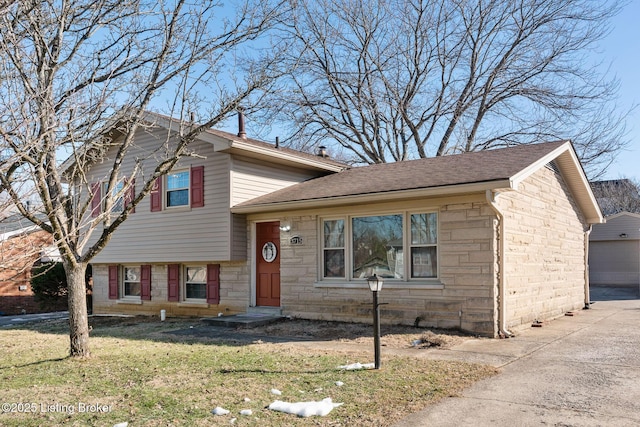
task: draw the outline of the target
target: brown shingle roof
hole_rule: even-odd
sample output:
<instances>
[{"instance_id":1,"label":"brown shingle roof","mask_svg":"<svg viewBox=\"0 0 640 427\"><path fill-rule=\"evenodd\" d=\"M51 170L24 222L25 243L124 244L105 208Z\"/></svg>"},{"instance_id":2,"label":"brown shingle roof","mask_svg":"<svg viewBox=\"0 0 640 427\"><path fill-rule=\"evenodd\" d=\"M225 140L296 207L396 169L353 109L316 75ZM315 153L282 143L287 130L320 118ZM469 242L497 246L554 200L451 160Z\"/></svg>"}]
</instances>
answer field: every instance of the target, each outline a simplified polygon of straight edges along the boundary
<instances>
[{"instance_id":1,"label":"brown shingle roof","mask_svg":"<svg viewBox=\"0 0 640 427\"><path fill-rule=\"evenodd\" d=\"M418 189L422 189L505 180L508 180L567 142L565 141L525 145L513 147L392 163L378 164L354 168L330 175L314 179L241 203L237 207L260 206L287 202L305 201Z\"/></svg>"}]
</instances>

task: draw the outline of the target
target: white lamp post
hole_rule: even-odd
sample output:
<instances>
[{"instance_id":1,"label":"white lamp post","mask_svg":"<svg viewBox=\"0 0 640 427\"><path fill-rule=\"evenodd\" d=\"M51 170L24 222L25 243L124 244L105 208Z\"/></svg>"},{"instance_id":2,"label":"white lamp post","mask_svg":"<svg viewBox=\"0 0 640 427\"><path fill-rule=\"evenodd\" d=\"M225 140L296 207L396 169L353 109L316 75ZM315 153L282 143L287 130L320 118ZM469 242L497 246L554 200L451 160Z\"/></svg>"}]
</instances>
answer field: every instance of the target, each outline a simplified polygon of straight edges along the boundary
<instances>
[{"instance_id":1,"label":"white lamp post","mask_svg":"<svg viewBox=\"0 0 640 427\"><path fill-rule=\"evenodd\" d=\"M383 279L374 274L374 275L367 278L369 287L373 294L373 312L374 334L374 355L375 369L379 369L381 364L380 359L380 322L378 298L377 293L382 290Z\"/></svg>"}]
</instances>

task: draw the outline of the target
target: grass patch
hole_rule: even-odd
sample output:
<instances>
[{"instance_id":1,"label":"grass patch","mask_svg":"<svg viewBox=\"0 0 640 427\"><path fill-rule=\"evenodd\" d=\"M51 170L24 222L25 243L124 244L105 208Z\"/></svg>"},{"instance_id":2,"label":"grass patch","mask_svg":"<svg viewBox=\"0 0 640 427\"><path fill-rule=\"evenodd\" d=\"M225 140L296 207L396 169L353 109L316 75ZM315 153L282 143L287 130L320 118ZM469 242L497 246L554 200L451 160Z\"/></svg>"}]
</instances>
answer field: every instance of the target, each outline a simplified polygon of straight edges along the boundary
<instances>
[{"instance_id":1,"label":"grass patch","mask_svg":"<svg viewBox=\"0 0 640 427\"><path fill-rule=\"evenodd\" d=\"M242 344L171 335L163 332L179 327L179 323L120 321L94 326L91 342L92 358L81 360L67 359L68 341L66 322L54 322L0 330L0 380L2 384L1 404L15 404L15 412L6 412L6 405L0 415L0 426L68 425L73 426L109 426L126 421L132 426L196 426L229 425L233 417L237 426L337 426L354 425L375 426L388 425L444 397L455 395L472 383L495 373L495 369L485 366L410 358L384 356L383 370L339 371L337 366L355 362L368 362L372 355L332 351L329 343L324 351L306 351L283 344ZM325 417L300 418L266 409L275 399L291 402L321 400L327 397L344 404ZM232 411L228 416L214 416L211 412L217 405ZM240 415L240 410L250 409L253 415ZM271 394L273 387L283 392L281 396Z\"/></svg>"}]
</instances>

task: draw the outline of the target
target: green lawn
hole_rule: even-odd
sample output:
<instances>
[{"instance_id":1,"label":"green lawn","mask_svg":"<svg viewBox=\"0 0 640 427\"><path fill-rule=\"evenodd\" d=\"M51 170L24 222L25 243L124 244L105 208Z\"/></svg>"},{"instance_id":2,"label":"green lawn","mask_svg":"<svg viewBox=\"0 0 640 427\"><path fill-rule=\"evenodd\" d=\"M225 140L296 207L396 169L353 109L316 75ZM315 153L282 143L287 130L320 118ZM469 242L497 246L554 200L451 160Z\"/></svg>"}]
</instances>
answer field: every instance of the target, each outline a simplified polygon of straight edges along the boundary
<instances>
[{"instance_id":1,"label":"green lawn","mask_svg":"<svg viewBox=\"0 0 640 427\"><path fill-rule=\"evenodd\" d=\"M0 426L78 425L111 426L125 421L130 426L196 426L231 425L233 417L237 426L308 426L389 425L411 412L418 410L443 397L454 395L475 381L495 373L493 368L476 365L385 356L382 370L338 371L337 366L357 362L367 363L371 355L334 352L328 348L323 351L302 351L286 344L250 344L226 343L162 333L185 324L159 321L138 323L128 321L121 324L94 325L91 342L92 357L84 360L68 359L67 323L57 322L0 330L0 400L3 410L0 414ZM326 416L304 418L265 409L273 401L319 401L328 397L342 404ZM230 415L216 416L210 411L218 406L229 409ZM252 415L240 415L240 410L251 409ZM282 396L273 395L271 389L281 390Z\"/></svg>"}]
</instances>

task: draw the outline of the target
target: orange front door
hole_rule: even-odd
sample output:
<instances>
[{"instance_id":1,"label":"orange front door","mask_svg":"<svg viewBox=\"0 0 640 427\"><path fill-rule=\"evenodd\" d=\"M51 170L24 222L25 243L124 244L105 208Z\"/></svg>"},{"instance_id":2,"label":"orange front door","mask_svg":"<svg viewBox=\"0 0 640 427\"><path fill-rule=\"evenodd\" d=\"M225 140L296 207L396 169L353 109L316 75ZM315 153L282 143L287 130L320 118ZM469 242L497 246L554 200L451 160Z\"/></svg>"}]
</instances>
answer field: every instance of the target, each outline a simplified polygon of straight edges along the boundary
<instances>
[{"instance_id":1,"label":"orange front door","mask_svg":"<svg viewBox=\"0 0 640 427\"><path fill-rule=\"evenodd\" d=\"M280 306L280 235L279 222L274 222L256 223L256 306Z\"/></svg>"}]
</instances>

